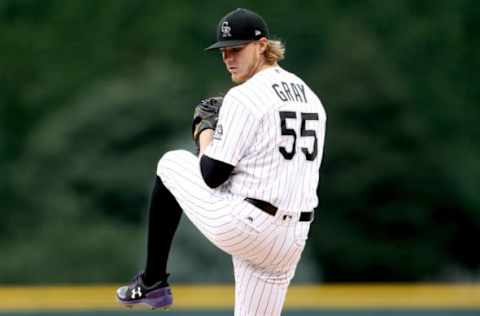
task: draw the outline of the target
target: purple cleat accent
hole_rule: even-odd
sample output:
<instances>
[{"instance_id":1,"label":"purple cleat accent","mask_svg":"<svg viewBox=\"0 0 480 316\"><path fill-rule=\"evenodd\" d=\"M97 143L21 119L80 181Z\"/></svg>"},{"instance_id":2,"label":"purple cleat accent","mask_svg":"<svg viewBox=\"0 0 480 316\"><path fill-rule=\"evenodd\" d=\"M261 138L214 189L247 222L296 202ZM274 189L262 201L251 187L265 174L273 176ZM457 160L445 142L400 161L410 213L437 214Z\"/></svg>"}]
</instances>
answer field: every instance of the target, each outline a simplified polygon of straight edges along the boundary
<instances>
[{"instance_id":1,"label":"purple cleat accent","mask_svg":"<svg viewBox=\"0 0 480 316\"><path fill-rule=\"evenodd\" d=\"M156 308L160 308L167 307L173 304L173 298L172 293L170 287L163 287L152 291L147 294L144 300L145 303L151 306Z\"/></svg>"},{"instance_id":2,"label":"purple cleat accent","mask_svg":"<svg viewBox=\"0 0 480 316\"><path fill-rule=\"evenodd\" d=\"M145 285L143 279L143 273L137 274L129 285L123 286L117 289L116 294L118 302L128 307L132 307L133 305L142 304L152 307L153 309L158 308L167 308L172 305L173 301L172 292L166 280L167 276L162 280L150 286Z\"/></svg>"}]
</instances>

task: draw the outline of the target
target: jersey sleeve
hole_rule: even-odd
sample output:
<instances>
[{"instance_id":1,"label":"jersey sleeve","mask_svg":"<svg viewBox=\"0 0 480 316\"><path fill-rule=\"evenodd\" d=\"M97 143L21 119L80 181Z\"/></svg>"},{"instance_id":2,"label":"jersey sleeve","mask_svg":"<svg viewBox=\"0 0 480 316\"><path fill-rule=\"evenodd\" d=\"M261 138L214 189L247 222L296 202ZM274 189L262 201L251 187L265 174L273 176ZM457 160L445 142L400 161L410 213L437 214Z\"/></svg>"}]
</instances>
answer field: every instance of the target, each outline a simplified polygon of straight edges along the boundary
<instances>
[{"instance_id":1,"label":"jersey sleeve","mask_svg":"<svg viewBox=\"0 0 480 316\"><path fill-rule=\"evenodd\" d=\"M235 166L238 162L246 153L253 142L254 136L258 127L259 118L254 115L249 107L243 104L229 92L225 97L219 113L219 117L212 141L206 149L205 154L212 158L226 163Z\"/></svg>"}]
</instances>

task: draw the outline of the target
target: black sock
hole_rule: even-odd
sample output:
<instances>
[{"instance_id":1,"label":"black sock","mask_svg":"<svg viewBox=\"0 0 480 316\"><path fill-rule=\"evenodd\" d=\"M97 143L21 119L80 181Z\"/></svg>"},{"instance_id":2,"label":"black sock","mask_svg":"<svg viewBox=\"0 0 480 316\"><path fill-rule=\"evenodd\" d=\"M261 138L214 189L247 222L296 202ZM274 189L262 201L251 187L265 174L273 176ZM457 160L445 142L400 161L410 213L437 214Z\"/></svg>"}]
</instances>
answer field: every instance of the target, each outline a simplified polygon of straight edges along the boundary
<instances>
[{"instance_id":1,"label":"black sock","mask_svg":"<svg viewBox=\"0 0 480 316\"><path fill-rule=\"evenodd\" d=\"M172 194L164 185L160 178L156 176L150 200L150 205L148 213L147 251L146 262L146 267L144 272L143 280L146 285L152 285L157 282L166 278L167 274L167 261L174 235L181 219L182 210Z\"/></svg>"}]
</instances>

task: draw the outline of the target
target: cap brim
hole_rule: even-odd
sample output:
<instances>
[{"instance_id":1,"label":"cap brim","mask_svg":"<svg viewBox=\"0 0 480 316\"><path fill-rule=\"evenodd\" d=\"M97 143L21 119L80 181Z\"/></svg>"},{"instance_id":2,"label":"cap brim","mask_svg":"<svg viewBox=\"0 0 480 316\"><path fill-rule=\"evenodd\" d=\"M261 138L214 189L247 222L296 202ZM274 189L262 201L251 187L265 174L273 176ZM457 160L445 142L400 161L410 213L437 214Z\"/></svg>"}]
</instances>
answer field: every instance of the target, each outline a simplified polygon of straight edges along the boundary
<instances>
[{"instance_id":1,"label":"cap brim","mask_svg":"<svg viewBox=\"0 0 480 316\"><path fill-rule=\"evenodd\" d=\"M206 51L208 51L221 48L232 47L236 47L245 45L251 42L256 41L254 40L231 40L227 41L219 41L204 49Z\"/></svg>"}]
</instances>

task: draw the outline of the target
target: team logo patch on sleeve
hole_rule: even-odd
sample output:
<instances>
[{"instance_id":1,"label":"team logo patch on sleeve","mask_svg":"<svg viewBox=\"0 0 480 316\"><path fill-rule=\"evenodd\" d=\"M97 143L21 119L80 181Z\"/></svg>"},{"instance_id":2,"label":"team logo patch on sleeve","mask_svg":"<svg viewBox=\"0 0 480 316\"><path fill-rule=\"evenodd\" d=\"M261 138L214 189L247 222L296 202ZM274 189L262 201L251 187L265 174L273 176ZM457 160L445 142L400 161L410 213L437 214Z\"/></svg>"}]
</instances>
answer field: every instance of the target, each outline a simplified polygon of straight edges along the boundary
<instances>
[{"instance_id":1,"label":"team logo patch on sleeve","mask_svg":"<svg viewBox=\"0 0 480 316\"><path fill-rule=\"evenodd\" d=\"M213 137L216 140L221 140L223 133L223 126L220 124L218 124L215 130Z\"/></svg>"}]
</instances>

